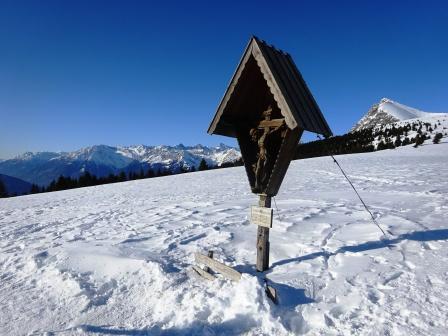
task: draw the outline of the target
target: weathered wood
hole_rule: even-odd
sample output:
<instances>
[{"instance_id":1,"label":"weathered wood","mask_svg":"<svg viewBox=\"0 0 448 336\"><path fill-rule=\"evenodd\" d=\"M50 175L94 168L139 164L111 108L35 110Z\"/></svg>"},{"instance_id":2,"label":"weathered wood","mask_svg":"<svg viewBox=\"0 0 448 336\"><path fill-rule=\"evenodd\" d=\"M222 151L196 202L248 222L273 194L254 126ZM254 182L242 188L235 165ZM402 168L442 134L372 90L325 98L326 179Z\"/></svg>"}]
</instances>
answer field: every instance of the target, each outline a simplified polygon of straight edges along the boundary
<instances>
[{"instance_id":1,"label":"weathered wood","mask_svg":"<svg viewBox=\"0 0 448 336\"><path fill-rule=\"evenodd\" d=\"M265 290L268 297L269 298L273 301L273 303L277 304L278 302L277 290L273 287L269 285L266 285L266 290Z\"/></svg>"},{"instance_id":2,"label":"weathered wood","mask_svg":"<svg viewBox=\"0 0 448 336\"><path fill-rule=\"evenodd\" d=\"M259 194L259 204L258 202L259 207L271 208L271 197L267 195L263 194Z\"/></svg>"},{"instance_id":3,"label":"weathered wood","mask_svg":"<svg viewBox=\"0 0 448 336\"><path fill-rule=\"evenodd\" d=\"M258 226L257 237L257 263L256 265L257 271L262 272L268 269L269 267L269 228Z\"/></svg>"},{"instance_id":4,"label":"weathered wood","mask_svg":"<svg viewBox=\"0 0 448 336\"><path fill-rule=\"evenodd\" d=\"M212 259L213 259L213 251L208 251L208 257ZM210 273L210 268L207 266L205 266L204 269L204 271Z\"/></svg>"},{"instance_id":5,"label":"weathered wood","mask_svg":"<svg viewBox=\"0 0 448 336\"><path fill-rule=\"evenodd\" d=\"M273 210L272 208L268 208L255 206L251 206L251 223L257 225L269 228L272 228Z\"/></svg>"},{"instance_id":6,"label":"weathered wood","mask_svg":"<svg viewBox=\"0 0 448 336\"><path fill-rule=\"evenodd\" d=\"M248 177L252 192L256 194L264 193L273 197L277 194L291 160L296 153L298 142L304 130L330 136L332 133L318 106L291 57L286 53L279 50L256 37L252 37L244 52L242 58L218 108L208 130L209 134L218 134L237 138L246 172Z\"/></svg>"},{"instance_id":7,"label":"weathered wood","mask_svg":"<svg viewBox=\"0 0 448 336\"><path fill-rule=\"evenodd\" d=\"M216 279L216 277L208 272L204 270L199 267L194 265L192 268L197 274L206 279L212 281Z\"/></svg>"},{"instance_id":8,"label":"weathered wood","mask_svg":"<svg viewBox=\"0 0 448 336\"><path fill-rule=\"evenodd\" d=\"M280 126L284 123L284 119L274 119L270 120L263 120L259 123L259 127L276 127Z\"/></svg>"},{"instance_id":9,"label":"weathered wood","mask_svg":"<svg viewBox=\"0 0 448 336\"><path fill-rule=\"evenodd\" d=\"M220 273L225 277L228 279L235 281L239 281L241 278L241 273L226 265L199 253L195 253L195 256L196 262L201 263L209 267L214 271Z\"/></svg>"},{"instance_id":10,"label":"weathered wood","mask_svg":"<svg viewBox=\"0 0 448 336\"><path fill-rule=\"evenodd\" d=\"M282 114L285 118L285 121L289 128L294 128L298 126L298 121L297 114L291 110L291 106L289 102L288 95L283 93L287 91L283 84L278 81L273 68L271 68L271 64L257 44L258 49L254 47L253 54L270 90L278 106L282 112Z\"/></svg>"},{"instance_id":11,"label":"weathered wood","mask_svg":"<svg viewBox=\"0 0 448 336\"><path fill-rule=\"evenodd\" d=\"M297 128L293 130L287 130L288 135L284 137L281 147L280 151L276 159L274 168L273 169L278 173L272 174L267 184L266 190L266 194L271 195L276 195L279 189L288 168L291 161L297 150L298 142L299 141L295 140L300 138L304 130Z\"/></svg>"},{"instance_id":12,"label":"weathered wood","mask_svg":"<svg viewBox=\"0 0 448 336\"><path fill-rule=\"evenodd\" d=\"M267 270L269 267L269 250L270 246L269 241L269 228L260 226L258 226L257 237L257 261L256 265L257 271L261 272ZM270 208L271 204L271 197L266 195L261 194L259 200L259 206L262 207Z\"/></svg>"}]
</instances>

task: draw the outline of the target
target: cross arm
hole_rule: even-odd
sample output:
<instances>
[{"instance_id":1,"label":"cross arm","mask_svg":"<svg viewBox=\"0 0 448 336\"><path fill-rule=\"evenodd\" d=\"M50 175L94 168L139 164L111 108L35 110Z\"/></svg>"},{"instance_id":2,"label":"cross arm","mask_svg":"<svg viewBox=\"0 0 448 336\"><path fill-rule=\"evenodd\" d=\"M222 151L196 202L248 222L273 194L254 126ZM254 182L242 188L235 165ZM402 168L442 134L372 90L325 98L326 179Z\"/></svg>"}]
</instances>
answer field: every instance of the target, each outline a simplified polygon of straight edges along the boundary
<instances>
[{"instance_id":1,"label":"cross arm","mask_svg":"<svg viewBox=\"0 0 448 336\"><path fill-rule=\"evenodd\" d=\"M259 123L259 127L276 127L283 126L281 125L285 122L284 119L273 119L271 120L263 120Z\"/></svg>"}]
</instances>

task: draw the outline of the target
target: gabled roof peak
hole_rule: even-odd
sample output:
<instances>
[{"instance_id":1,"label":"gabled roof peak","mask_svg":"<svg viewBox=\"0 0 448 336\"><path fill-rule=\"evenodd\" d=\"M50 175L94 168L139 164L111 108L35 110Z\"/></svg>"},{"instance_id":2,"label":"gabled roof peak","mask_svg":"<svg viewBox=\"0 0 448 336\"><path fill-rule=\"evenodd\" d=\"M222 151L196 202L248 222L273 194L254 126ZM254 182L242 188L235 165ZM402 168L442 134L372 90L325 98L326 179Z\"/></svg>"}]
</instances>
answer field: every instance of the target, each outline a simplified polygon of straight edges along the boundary
<instances>
[{"instance_id":1,"label":"gabled roof peak","mask_svg":"<svg viewBox=\"0 0 448 336\"><path fill-rule=\"evenodd\" d=\"M272 44L270 44L264 40L257 37L258 36L252 35L250 40L249 43L253 40L257 43L260 43L269 48L273 49L278 52L284 55L289 55L289 53L288 53L283 50L278 48Z\"/></svg>"},{"instance_id":2,"label":"gabled roof peak","mask_svg":"<svg viewBox=\"0 0 448 336\"><path fill-rule=\"evenodd\" d=\"M239 64L219 105L214 118L207 133L236 137L236 121L243 113L255 113L246 110L260 107L255 100L252 104L247 102L248 99L256 100L255 96L260 94L249 84L258 77L257 72L261 73L272 97L284 118L287 125L290 129L298 128L330 137L332 133L310 91L289 54L252 35ZM257 71L251 64L255 61L258 67Z\"/></svg>"}]
</instances>

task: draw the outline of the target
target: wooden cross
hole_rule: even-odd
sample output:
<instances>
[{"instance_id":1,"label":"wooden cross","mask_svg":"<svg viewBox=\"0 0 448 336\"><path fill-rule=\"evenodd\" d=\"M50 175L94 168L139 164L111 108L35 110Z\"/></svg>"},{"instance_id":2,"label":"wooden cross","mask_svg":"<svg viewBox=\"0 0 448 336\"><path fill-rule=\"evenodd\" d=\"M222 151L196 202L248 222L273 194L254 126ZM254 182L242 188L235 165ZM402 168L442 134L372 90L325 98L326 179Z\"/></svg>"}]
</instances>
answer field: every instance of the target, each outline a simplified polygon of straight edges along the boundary
<instances>
[{"instance_id":1,"label":"wooden cross","mask_svg":"<svg viewBox=\"0 0 448 336\"><path fill-rule=\"evenodd\" d=\"M276 119L266 120L267 119L263 120L259 123L258 128L263 128L267 127L271 128L276 127L281 127L284 123L285 122L284 119Z\"/></svg>"},{"instance_id":2,"label":"wooden cross","mask_svg":"<svg viewBox=\"0 0 448 336\"><path fill-rule=\"evenodd\" d=\"M264 119L259 122L257 126L250 131L250 133L252 140L257 142L258 147L257 162L253 165L253 169L255 177L255 186L259 191L263 190L263 182L266 178L268 163L271 159L266 146L266 139L273 133L281 129L285 124L285 119L271 119L272 109L270 105L267 110L262 113ZM254 223L258 225L257 238L257 271L264 271L268 269L269 265L269 229L272 224L272 210L271 214L268 225L259 223ZM271 197L260 193L259 207L264 208L271 208ZM280 136L284 137L283 132Z\"/></svg>"},{"instance_id":3,"label":"wooden cross","mask_svg":"<svg viewBox=\"0 0 448 336\"><path fill-rule=\"evenodd\" d=\"M267 173L266 168L270 159L270 156L266 147L266 141L269 136L280 129L285 125L284 119L271 119L272 109L270 105L267 110L262 113L264 120L261 120L258 125L250 130L250 134L252 141L256 142L258 146L257 161L253 166L253 170L255 177L255 188L262 192L263 189L263 182L267 177Z\"/></svg>"},{"instance_id":4,"label":"wooden cross","mask_svg":"<svg viewBox=\"0 0 448 336\"><path fill-rule=\"evenodd\" d=\"M262 114L263 118L265 119L259 122L258 128L264 129L265 128L269 128L273 127L278 129L280 127L284 124L284 120L283 118L277 119L271 119L272 110L272 106L268 106L268 107Z\"/></svg>"}]
</instances>

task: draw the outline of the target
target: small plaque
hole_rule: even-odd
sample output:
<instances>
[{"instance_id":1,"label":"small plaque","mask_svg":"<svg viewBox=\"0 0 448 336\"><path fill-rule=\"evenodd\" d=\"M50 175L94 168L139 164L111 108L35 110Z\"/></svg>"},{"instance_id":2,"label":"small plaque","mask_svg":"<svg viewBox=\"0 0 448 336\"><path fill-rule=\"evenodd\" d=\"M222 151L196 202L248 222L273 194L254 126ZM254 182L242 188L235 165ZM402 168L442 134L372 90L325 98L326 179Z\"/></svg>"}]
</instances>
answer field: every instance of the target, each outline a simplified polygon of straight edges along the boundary
<instances>
[{"instance_id":1,"label":"small plaque","mask_svg":"<svg viewBox=\"0 0 448 336\"><path fill-rule=\"evenodd\" d=\"M271 208L260 207L256 206L252 206L251 209L251 223L261 226L269 228L273 228L272 227L273 209Z\"/></svg>"}]
</instances>

